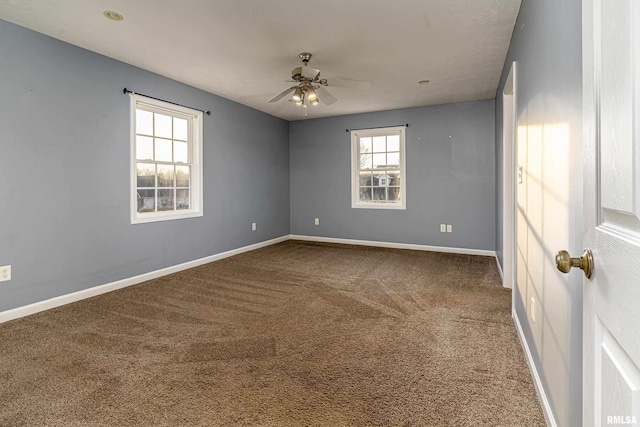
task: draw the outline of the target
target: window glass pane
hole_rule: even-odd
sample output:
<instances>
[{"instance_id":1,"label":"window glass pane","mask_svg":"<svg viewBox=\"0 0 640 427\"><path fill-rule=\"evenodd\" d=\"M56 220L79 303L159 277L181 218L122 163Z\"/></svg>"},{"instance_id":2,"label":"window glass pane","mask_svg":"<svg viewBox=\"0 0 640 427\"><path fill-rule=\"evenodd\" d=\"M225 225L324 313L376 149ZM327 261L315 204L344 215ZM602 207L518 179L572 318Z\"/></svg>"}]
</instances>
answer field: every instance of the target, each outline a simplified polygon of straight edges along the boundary
<instances>
[{"instance_id":1,"label":"window glass pane","mask_svg":"<svg viewBox=\"0 0 640 427\"><path fill-rule=\"evenodd\" d=\"M153 135L153 113L144 110L136 109L136 134Z\"/></svg>"},{"instance_id":2,"label":"window glass pane","mask_svg":"<svg viewBox=\"0 0 640 427\"><path fill-rule=\"evenodd\" d=\"M380 153L376 154L373 154L373 168L376 169L374 168L386 167L386 154L384 153Z\"/></svg>"},{"instance_id":3,"label":"window glass pane","mask_svg":"<svg viewBox=\"0 0 640 427\"><path fill-rule=\"evenodd\" d=\"M136 156L137 160L148 160L153 161L153 138L144 136L136 136Z\"/></svg>"},{"instance_id":4,"label":"window glass pane","mask_svg":"<svg viewBox=\"0 0 640 427\"><path fill-rule=\"evenodd\" d=\"M161 161L172 162L172 142L171 140L155 138L155 161Z\"/></svg>"},{"instance_id":5,"label":"window glass pane","mask_svg":"<svg viewBox=\"0 0 640 427\"><path fill-rule=\"evenodd\" d=\"M400 165L400 153L388 153L387 156L387 165L390 167L399 167Z\"/></svg>"},{"instance_id":6,"label":"window glass pane","mask_svg":"<svg viewBox=\"0 0 640 427\"><path fill-rule=\"evenodd\" d=\"M359 189L360 197L359 195L360 201L371 201L372 193L372 189L368 187L362 187Z\"/></svg>"},{"instance_id":7,"label":"window glass pane","mask_svg":"<svg viewBox=\"0 0 640 427\"><path fill-rule=\"evenodd\" d=\"M387 151L400 151L400 136L398 135L388 135L387 138Z\"/></svg>"},{"instance_id":8,"label":"window glass pane","mask_svg":"<svg viewBox=\"0 0 640 427\"><path fill-rule=\"evenodd\" d=\"M368 138L360 138L360 153L371 153L372 151L372 142L370 137L366 137Z\"/></svg>"},{"instance_id":9,"label":"window glass pane","mask_svg":"<svg viewBox=\"0 0 640 427\"><path fill-rule=\"evenodd\" d=\"M187 163L188 161L188 146L187 142L174 141L174 162Z\"/></svg>"},{"instance_id":10,"label":"window glass pane","mask_svg":"<svg viewBox=\"0 0 640 427\"><path fill-rule=\"evenodd\" d=\"M176 190L176 208L177 210L188 209L190 208L189 191L190 190L182 189L178 189L180 190Z\"/></svg>"},{"instance_id":11,"label":"window glass pane","mask_svg":"<svg viewBox=\"0 0 640 427\"><path fill-rule=\"evenodd\" d=\"M154 132L155 130L154 136L158 137L171 138L172 136L172 117L162 114L154 113Z\"/></svg>"},{"instance_id":12,"label":"window glass pane","mask_svg":"<svg viewBox=\"0 0 640 427\"><path fill-rule=\"evenodd\" d=\"M155 164L137 163L137 187L155 187Z\"/></svg>"},{"instance_id":13,"label":"window glass pane","mask_svg":"<svg viewBox=\"0 0 640 427\"><path fill-rule=\"evenodd\" d=\"M371 186L372 184L372 177L371 172L360 172L359 185L362 186Z\"/></svg>"},{"instance_id":14,"label":"window glass pane","mask_svg":"<svg viewBox=\"0 0 640 427\"><path fill-rule=\"evenodd\" d=\"M174 210L174 189L163 189L158 191L158 202L157 207L158 211L163 211Z\"/></svg>"},{"instance_id":15,"label":"window glass pane","mask_svg":"<svg viewBox=\"0 0 640 427\"><path fill-rule=\"evenodd\" d=\"M137 189L137 213L154 212L155 210L155 190L151 189Z\"/></svg>"},{"instance_id":16,"label":"window glass pane","mask_svg":"<svg viewBox=\"0 0 640 427\"><path fill-rule=\"evenodd\" d=\"M382 152L386 151L386 143L385 145L386 137L384 136L376 136L378 137L373 137L373 151L376 152Z\"/></svg>"},{"instance_id":17,"label":"window glass pane","mask_svg":"<svg viewBox=\"0 0 640 427\"><path fill-rule=\"evenodd\" d=\"M158 182L158 187L174 187L174 165L161 165L161 164L157 166Z\"/></svg>"},{"instance_id":18,"label":"window glass pane","mask_svg":"<svg viewBox=\"0 0 640 427\"><path fill-rule=\"evenodd\" d=\"M187 123L188 123L186 119L179 118L173 117L173 138L179 140L186 141L188 138Z\"/></svg>"},{"instance_id":19,"label":"window glass pane","mask_svg":"<svg viewBox=\"0 0 640 427\"><path fill-rule=\"evenodd\" d=\"M395 202L400 200L400 188L398 187L390 187L387 189L388 193L388 200L391 202Z\"/></svg>"},{"instance_id":20,"label":"window glass pane","mask_svg":"<svg viewBox=\"0 0 640 427\"><path fill-rule=\"evenodd\" d=\"M400 184L400 172L398 171L391 171L387 172L389 176L389 181L388 185L391 186L399 186Z\"/></svg>"},{"instance_id":21,"label":"window glass pane","mask_svg":"<svg viewBox=\"0 0 640 427\"><path fill-rule=\"evenodd\" d=\"M372 165L372 155L370 154L363 154L361 155L360 156L360 169L371 169Z\"/></svg>"},{"instance_id":22,"label":"window glass pane","mask_svg":"<svg viewBox=\"0 0 640 427\"><path fill-rule=\"evenodd\" d=\"M176 187L190 187L190 166L176 166Z\"/></svg>"},{"instance_id":23,"label":"window glass pane","mask_svg":"<svg viewBox=\"0 0 640 427\"><path fill-rule=\"evenodd\" d=\"M376 201L385 201L386 199L386 188L382 188L378 187L377 188L373 188L373 200Z\"/></svg>"}]
</instances>

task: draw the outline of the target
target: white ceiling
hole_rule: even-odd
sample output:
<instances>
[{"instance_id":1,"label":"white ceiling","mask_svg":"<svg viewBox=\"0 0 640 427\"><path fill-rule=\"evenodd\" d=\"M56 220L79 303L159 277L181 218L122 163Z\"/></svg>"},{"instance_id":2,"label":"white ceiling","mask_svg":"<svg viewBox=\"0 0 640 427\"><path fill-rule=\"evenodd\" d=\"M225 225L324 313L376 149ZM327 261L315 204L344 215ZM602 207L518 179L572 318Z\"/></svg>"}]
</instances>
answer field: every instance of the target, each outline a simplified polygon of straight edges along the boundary
<instances>
[{"instance_id":1,"label":"white ceiling","mask_svg":"<svg viewBox=\"0 0 640 427\"><path fill-rule=\"evenodd\" d=\"M0 18L81 47L188 84L287 120L304 119L304 109L283 99L275 103L266 103L272 96L292 85L284 81L290 78L292 68L302 65L297 54L307 51L314 54L309 65L320 70L323 78L338 77L372 82L370 90L326 87L339 100L334 104L309 107L309 118L494 98L520 4L519 0L202 0L1 0ZM117 22L106 19L102 13L108 10L124 15L124 21ZM431 81L426 85L417 84L423 78Z\"/></svg>"}]
</instances>

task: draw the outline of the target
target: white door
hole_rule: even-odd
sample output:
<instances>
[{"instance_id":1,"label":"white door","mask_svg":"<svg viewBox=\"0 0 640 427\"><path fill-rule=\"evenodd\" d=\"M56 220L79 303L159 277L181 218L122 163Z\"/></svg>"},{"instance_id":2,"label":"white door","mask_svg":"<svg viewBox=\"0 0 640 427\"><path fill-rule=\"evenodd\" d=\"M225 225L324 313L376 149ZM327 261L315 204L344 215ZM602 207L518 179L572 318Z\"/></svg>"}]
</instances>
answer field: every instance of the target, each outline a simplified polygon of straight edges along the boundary
<instances>
[{"instance_id":1,"label":"white door","mask_svg":"<svg viewBox=\"0 0 640 427\"><path fill-rule=\"evenodd\" d=\"M640 0L583 0L583 86L585 154L584 159L585 184L584 199L585 246L593 249L595 272L593 279L584 281L583 368L583 422L584 426L640 425Z\"/></svg>"}]
</instances>

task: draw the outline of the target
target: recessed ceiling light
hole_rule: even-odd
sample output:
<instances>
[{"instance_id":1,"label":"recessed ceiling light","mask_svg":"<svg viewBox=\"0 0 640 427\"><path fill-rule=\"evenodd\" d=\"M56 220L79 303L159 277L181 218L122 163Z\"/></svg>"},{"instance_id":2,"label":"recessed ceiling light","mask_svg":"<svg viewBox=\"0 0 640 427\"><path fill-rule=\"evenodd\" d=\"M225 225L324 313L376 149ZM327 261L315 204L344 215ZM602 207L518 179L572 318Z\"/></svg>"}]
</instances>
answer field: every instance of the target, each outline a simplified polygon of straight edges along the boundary
<instances>
[{"instance_id":1,"label":"recessed ceiling light","mask_svg":"<svg viewBox=\"0 0 640 427\"><path fill-rule=\"evenodd\" d=\"M116 21L121 21L125 18L122 15L116 12L112 11L104 11L103 14L105 17L111 20Z\"/></svg>"},{"instance_id":2,"label":"recessed ceiling light","mask_svg":"<svg viewBox=\"0 0 640 427\"><path fill-rule=\"evenodd\" d=\"M427 80L422 80L417 83L423 85L430 83L429 82L431 81Z\"/></svg>"}]
</instances>

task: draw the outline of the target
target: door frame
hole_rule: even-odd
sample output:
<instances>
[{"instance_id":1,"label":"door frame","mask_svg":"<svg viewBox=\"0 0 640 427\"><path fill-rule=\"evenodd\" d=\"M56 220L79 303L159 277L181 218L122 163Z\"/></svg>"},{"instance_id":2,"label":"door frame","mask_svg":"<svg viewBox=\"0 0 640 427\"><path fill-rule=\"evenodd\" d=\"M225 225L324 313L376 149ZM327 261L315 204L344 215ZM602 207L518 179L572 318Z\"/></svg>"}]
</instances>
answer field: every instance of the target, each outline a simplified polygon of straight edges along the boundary
<instances>
[{"instance_id":1,"label":"door frame","mask_svg":"<svg viewBox=\"0 0 640 427\"><path fill-rule=\"evenodd\" d=\"M503 278L503 287L513 289L515 284L516 236L516 198L515 193L516 189L515 182L516 158L517 128L517 89L516 78L517 62L513 61L506 79L502 94L503 121L502 125L503 139ZM505 100L509 100L510 107L505 105ZM512 301L512 307L515 307L515 301ZM515 293L512 293L512 298L515 298Z\"/></svg>"}]
</instances>

